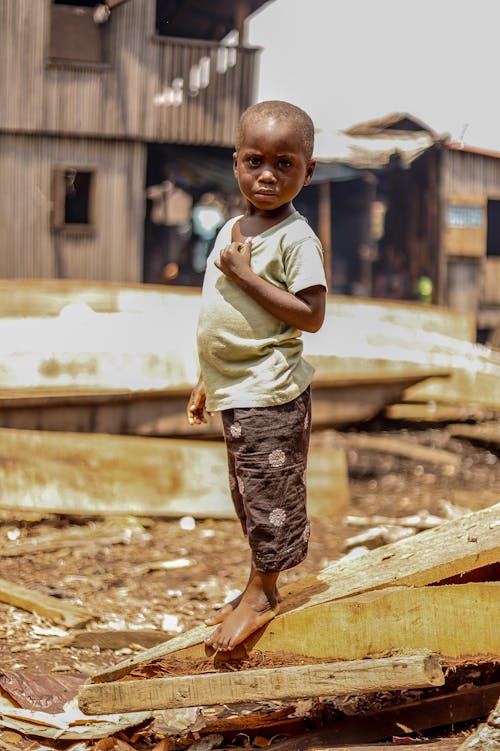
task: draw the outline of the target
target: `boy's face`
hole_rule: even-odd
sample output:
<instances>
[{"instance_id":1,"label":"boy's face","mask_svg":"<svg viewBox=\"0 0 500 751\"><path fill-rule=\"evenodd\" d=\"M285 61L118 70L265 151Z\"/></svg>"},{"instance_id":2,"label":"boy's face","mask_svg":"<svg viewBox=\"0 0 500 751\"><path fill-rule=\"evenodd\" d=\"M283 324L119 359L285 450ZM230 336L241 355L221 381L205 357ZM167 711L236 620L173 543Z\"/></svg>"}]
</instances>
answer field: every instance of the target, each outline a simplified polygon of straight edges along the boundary
<instances>
[{"instance_id":1,"label":"boy's face","mask_svg":"<svg viewBox=\"0 0 500 751\"><path fill-rule=\"evenodd\" d=\"M302 187L310 183L315 167L315 161L307 158L302 138L292 123L280 119L255 117L247 122L237 150L233 156L234 173L244 198L257 209L263 211L272 211L290 203L298 194Z\"/></svg>"}]
</instances>

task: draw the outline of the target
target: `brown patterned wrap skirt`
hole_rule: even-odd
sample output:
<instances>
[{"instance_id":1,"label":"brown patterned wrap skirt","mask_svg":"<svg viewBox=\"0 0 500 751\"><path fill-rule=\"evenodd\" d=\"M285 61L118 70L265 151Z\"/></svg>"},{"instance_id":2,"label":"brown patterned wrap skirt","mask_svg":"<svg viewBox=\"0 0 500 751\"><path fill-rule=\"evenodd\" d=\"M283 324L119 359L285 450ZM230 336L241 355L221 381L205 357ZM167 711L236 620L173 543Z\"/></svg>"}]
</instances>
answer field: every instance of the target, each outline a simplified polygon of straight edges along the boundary
<instances>
[{"instance_id":1,"label":"brown patterned wrap skirt","mask_svg":"<svg viewBox=\"0 0 500 751\"><path fill-rule=\"evenodd\" d=\"M310 527L306 512L306 472L311 420L311 396L309 387L297 398L286 404L268 407L227 409L222 411L223 426L228 456L229 480L234 505L244 532L248 537L255 568L262 573L279 572L295 566L307 556Z\"/></svg>"}]
</instances>

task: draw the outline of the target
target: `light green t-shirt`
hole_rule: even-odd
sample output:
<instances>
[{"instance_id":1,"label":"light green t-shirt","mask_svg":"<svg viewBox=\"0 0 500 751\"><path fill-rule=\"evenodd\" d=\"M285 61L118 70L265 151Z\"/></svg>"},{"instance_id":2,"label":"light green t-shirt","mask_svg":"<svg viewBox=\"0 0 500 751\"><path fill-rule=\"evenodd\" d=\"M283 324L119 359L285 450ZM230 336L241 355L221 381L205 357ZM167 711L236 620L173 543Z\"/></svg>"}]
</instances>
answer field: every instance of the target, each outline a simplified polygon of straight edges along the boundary
<instances>
[{"instance_id":1,"label":"light green t-shirt","mask_svg":"<svg viewBox=\"0 0 500 751\"><path fill-rule=\"evenodd\" d=\"M205 384L208 410L215 411L239 407L262 407L283 404L299 396L312 381L313 367L303 359L301 332L276 318L245 293L215 266L214 260L219 258L221 250L231 242L232 226L241 217L235 217L227 222L218 235L214 247L207 260L197 334L200 365ZM278 287L294 294L311 286L320 285L327 287L325 276L321 243L304 218L297 212L252 239L251 266L256 274Z\"/></svg>"}]
</instances>

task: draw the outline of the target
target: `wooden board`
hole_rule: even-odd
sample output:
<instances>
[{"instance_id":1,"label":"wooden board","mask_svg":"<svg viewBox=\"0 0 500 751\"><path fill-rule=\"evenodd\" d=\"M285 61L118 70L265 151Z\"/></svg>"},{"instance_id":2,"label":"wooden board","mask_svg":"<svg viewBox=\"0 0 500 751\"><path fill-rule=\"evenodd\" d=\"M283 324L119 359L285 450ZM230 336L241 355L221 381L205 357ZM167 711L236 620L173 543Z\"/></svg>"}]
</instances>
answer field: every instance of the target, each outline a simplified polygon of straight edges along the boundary
<instances>
[{"instance_id":1,"label":"wooden board","mask_svg":"<svg viewBox=\"0 0 500 751\"><path fill-rule=\"evenodd\" d=\"M144 680L123 681L101 684L87 684L80 687L78 696L79 706L86 714L104 714L117 711L121 712L233 703L250 700L255 701L276 700L315 696L326 696L444 685L444 676L437 655L422 654L358 661L305 665L275 669L258 669Z\"/></svg>"},{"instance_id":2,"label":"wooden board","mask_svg":"<svg viewBox=\"0 0 500 751\"><path fill-rule=\"evenodd\" d=\"M371 551L356 559L334 563L317 574L305 577L282 588L282 612L278 618L287 619L293 611L305 610L319 605L362 593L394 586L420 587L439 582L449 577L500 561L500 539L498 532L500 521L500 503L493 507L469 514L414 536ZM128 673L132 667L201 643L212 630L203 625L172 639L167 643L128 659L93 676L93 682L114 680ZM274 627L274 621L267 628Z\"/></svg>"},{"instance_id":3,"label":"wooden board","mask_svg":"<svg viewBox=\"0 0 500 751\"><path fill-rule=\"evenodd\" d=\"M0 579L0 601L25 610L36 613L54 622L59 623L67 627L80 627L96 616L85 608L65 602L58 598L36 592L4 579Z\"/></svg>"},{"instance_id":4,"label":"wooden board","mask_svg":"<svg viewBox=\"0 0 500 751\"><path fill-rule=\"evenodd\" d=\"M475 425L459 425L453 424L448 426L447 429L451 435L465 438L469 438L473 440L500 445L500 422L492 422Z\"/></svg>"},{"instance_id":5,"label":"wooden board","mask_svg":"<svg viewBox=\"0 0 500 751\"><path fill-rule=\"evenodd\" d=\"M331 659L356 660L392 652L396 650L411 651L427 648L445 657L462 658L471 655L500 654L500 632L497 625L500 621L500 582L489 582L408 588L385 588L322 604L303 610L294 610L278 616L261 632L249 638L238 652L244 655L254 649L265 654L286 654ZM206 657L206 650L202 643L175 653L177 657Z\"/></svg>"},{"instance_id":6,"label":"wooden board","mask_svg":"<svg viewBox=\"0 0 500 751\"><path fill-rule=\"evenodd\" d=\"M236 518L228 486L226 451L222 443L93 434L78 434L29 431L0 430L0 506L19 509L43 510L51 513L120 515L129 514L164 516L182 516L187 514L196 517ZM347 505L349 494L346 459L342 449L315 448L310 450L308 474L309 511L311 516L337 513Z\"/></svg>"},{"instance_id":7,"label":"wooden board","mask_svg":"<svg viewBox=\"0 0 500 751\"><path fill-rule=\"evenodd\" d=\"M282 741L278 741L272 745L278 751L309 751L313 749L334 749L340 744L368 742L404 735L409 732L415 732L452 725L462 722L471 721L488 713L494 705L500 692L500 683L464 689L452 693L420 698L419 700L364 712L356 712L355 715L338 720L327 727ZM436 745L424 743L424 748L429 751ZM380 749L378 744L373 751Z\"/></svg>"},{"instance_id":8,"label":"wooden board","mask_svg":"<svg viewBox=\"0 0 500 751\"><path fill-rule=\"evenodd\" d=\"M500 417L500 411L495 411L479 405L467 404L444 404L436 401L414 403L408 402L402 403L395 403L386 407L384 411L384 417L395 420L436 423L445 422L455 422L461 420L487 420Z\"/></svg>"}]
</instances>

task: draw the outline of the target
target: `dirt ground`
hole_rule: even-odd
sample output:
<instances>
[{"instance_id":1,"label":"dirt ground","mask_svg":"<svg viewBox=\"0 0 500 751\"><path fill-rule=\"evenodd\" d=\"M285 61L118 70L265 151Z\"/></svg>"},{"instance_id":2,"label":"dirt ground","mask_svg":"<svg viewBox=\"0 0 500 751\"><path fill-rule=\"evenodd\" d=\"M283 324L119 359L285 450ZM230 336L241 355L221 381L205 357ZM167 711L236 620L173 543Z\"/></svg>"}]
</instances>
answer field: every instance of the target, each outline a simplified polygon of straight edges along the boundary
<instances>
[{"instance_id":1,"label":"dirt ground","mask_svg":"<svg viewBox=\"0 0 500 751\"><path fill-rule=\"evenodd\" d=\"M201 623L211 610L245 585L249 558L247 546L236 521L208 519L193 521L186 507L186 518L169 520L148 518L119 521L128 532L121 544L93 543L12 557L0 556L0 577L91 610L97 618L88 626L93 629L161 629L167 638ZM403 517L424 512L446 518L465 509L476 510L491 505L500 488L500 463L498 446L472 443L468 440L450 437L445 427L411 428L375 422L356 432L399 438L458 453L462 463L457 471L445 464L425 463L371 450L347 450L351 497L349 506L336 516L313 519L309 558L304 564L282 575L283 584L315 571L347 554L349 538L375 525L368 523L365 528L348 524L347 515ZM141 650L133 644L119 650L63 646L61 640L71 632L20 608L0 603L0 666L2 670L89 674ZM43 536L59 531L63 537L70 528L98 525L101 519L20 514L0 512L0 550L5 544ZM332 446L335 434L327 431L313 433L313 445Z\"/></svg>"}]
</instances>

